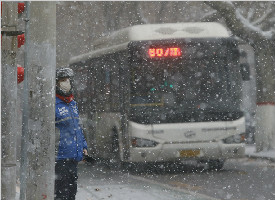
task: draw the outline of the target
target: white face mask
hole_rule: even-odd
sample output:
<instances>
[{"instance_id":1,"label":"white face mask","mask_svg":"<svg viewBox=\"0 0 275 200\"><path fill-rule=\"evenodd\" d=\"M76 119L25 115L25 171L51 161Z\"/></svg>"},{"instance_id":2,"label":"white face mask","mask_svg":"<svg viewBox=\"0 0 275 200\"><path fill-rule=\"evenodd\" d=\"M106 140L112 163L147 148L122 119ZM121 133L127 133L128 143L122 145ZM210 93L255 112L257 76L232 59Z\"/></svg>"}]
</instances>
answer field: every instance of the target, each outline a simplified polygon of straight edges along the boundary
<instances>
[{"instance_id":1,"label":"white face mask","mask_svg":"<svg viewBox=\"0 0 275 200\"><path fill-rule=\"evenodd\" d=\"M60 82L60 89L64 92L66 93L70 91L71 87L70 80L68 79L65 80Z\"/></svg>"}]
</instances>

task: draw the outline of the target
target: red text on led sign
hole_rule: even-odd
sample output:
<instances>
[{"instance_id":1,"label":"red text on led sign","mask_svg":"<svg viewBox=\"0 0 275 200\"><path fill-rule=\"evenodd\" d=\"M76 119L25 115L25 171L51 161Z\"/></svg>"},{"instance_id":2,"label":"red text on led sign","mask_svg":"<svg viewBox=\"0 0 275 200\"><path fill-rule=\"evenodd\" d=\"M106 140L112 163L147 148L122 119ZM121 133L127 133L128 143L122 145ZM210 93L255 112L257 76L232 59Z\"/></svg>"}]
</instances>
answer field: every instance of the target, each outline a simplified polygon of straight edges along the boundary
<instances>
[{"instance_id":1,"label":"red text on led sign","mask_svg":"<svg viewBox=\"0 0 275 200\"><path fill-rule=\"evenodd\" d=\"M154 58L169 57L178 57L182 55L181 50L180 48L176 48L172 47L174 48L149 48L148 53L150 57L150 58Z\"/></svg>"}]
</instances>

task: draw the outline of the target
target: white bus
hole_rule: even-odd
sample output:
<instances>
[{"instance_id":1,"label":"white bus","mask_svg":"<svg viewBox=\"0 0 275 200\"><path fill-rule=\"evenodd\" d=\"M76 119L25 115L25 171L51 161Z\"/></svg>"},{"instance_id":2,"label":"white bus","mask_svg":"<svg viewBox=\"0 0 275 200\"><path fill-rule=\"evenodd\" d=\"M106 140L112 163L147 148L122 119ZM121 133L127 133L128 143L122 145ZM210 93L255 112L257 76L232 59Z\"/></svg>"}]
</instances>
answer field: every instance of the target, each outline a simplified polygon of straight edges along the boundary
<instances>
[{"instance_id":1,"label":"white bus","mask_svg":"<svg viewBox=\"0 0 275 200\"><path fill-rule=\"evenodd\" d=\"M86 134L90 149L90 153L99 158L124 163L147 163L180 162L190 159L208 163L210 168L221 169L226 159L244 156L244 145L241 141L241 134L245 132L245 119L240 107L241 99L242 72L239 61L240 56L237 43L229 34L226 28L219 23L178 23L137 25L119 30L107 37L103 37L94 43L94 50L89 53L72 58L69 66L75 71L76 91L76 96L82 116L85 120Z\"/></svg>"}]
</instances>

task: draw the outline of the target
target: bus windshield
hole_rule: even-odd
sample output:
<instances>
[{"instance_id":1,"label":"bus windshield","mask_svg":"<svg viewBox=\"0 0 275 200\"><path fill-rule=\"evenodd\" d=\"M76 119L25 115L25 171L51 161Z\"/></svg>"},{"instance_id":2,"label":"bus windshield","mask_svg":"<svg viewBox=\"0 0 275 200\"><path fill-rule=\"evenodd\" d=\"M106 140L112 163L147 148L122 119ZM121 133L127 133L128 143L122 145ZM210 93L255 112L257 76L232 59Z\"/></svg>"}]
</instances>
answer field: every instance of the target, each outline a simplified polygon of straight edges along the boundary
<instances>
[{"instance_id":1,"label":"bus windshield","mask_svg":"<svg viewBox=\"0 0 275 200\"><path fill-rule=\"evenodd\" d=\"M140 59L131 66L131 79L130 83L131 87L130 97L131 111L131 119L139 123L173 123L182 122L203 121L234 120L241 116L239 99L240 89L237 85L239 75L236 70L237 61L233 59L227 46L208 42L207 44L197 43L193 43L185 46L185 50L181 58L152 60L153 59ZM209 53L210 47L212 49Z\"/></svg>"}]
</instances>

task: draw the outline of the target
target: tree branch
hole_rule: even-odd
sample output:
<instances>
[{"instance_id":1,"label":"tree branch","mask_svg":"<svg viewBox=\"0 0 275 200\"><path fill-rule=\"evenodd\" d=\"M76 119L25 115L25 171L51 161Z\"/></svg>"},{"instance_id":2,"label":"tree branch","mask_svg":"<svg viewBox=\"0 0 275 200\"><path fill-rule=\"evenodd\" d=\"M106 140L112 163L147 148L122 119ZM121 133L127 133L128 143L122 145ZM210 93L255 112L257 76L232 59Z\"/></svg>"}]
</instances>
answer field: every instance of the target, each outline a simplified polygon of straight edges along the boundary
<instances>
[{"instance_id":1,"label":"tree branch","mask_svg":"<svg viewBox=\"0 0 275 200\"><path fill-rule=\"evenodd\" d=\"M139 16L141 24L150 24L150 22L146 16L145 18L144 12L142 8L143 7L140 7L138 8L139 12Z\"/></svg>"},{"instance_id":2,"label":"tree branch","mask_svg":"<svg viewBox=\"0 0 275 200\"><path fill-rule=\"evenodd\" d=\"M219 17L220 19L221 17L219 13L218 14L216 10L213 10L207 13L202 17L201 21L206 22L214 21L218 21Z\"/></svg>"},{"instance_id":3,"label":"tree branch","mask_svg":"<svg viewBox=\"0 0 275 200\"><path fill-rule=\"evenodd\" d=\"M260 18L253 22L251 23L254 25L260 24L261 23L265 20L271 15L272 15L274 11L271 9L270 9L266 11Z\"/></svg>"},{"instance_id":4,"label":"tree branch","mask_svg":"<svg viewBox=\"0 0 275 200\"><path fill-rule=\"evenodd\" d=\"M247 15L247 19L250 20L251 20L253 15L254 15L255 11L255 8L249 8L248 14Z\"/></svg>"},{"instance_id":5,"label":"tree branch","mask_svg":"<svg viewBox=\"0 0 275 200\"><path fill-rule=\"evenodd\" d=\"M268 31L264 31L259 27L255 26L254 23L249 22L248 20L243 17L239 11L239 9L236 9L236 15L246 27L253 31L254 31L262 36L267 39L271 39L274 33L274 30L272 28Z\"/></svg>"},{"instance_id":6,"label":"tree branch","mask_svg":"<svg viewBox=\"0 0 275 200\"><path fill-rule=\"evenodd\" d=\"M263 32L259 32L259 29L255 29L247 23L249 21L245 21L242 19L245 19L240 13L236 11L236 9L232 3L231 2L211 1L206 1L205 4L206 4L216 10L217 10L217 12L221 14L225 20L225 22L229 29L237 36L250 43L254 43L257 41L266 39L265 35L260 34Z\"/></svg>"}]
</instances>

